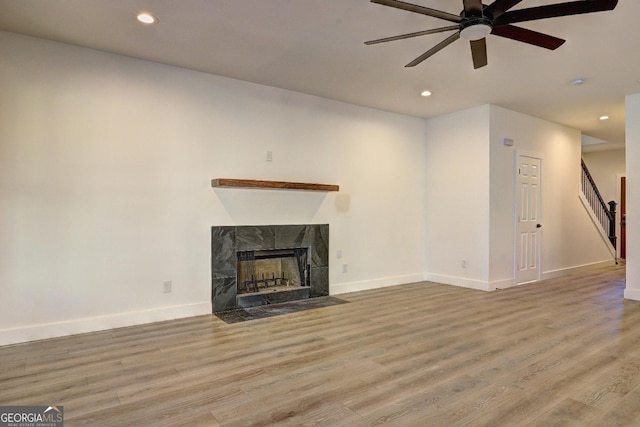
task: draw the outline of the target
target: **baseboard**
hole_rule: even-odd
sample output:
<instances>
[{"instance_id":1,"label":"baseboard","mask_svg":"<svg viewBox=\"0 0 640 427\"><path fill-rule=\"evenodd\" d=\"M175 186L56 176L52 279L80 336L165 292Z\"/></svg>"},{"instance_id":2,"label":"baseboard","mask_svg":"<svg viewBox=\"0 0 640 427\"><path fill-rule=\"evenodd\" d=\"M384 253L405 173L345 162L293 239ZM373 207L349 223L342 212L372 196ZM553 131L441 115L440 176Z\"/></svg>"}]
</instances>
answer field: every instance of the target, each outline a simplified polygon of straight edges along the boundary
<instances>
[{"instance_id":1,"label":"baseboard","mask_svg":"<svg viewBox=\"0 0 640 427\"><path fill-rule=\"evenodd\" d=\"M371 280L333 284L330 287L330 294L333 295L379 288L389 286L425 281L429 281L449 285L485 291L493 291L497 289L505 289L519 285L515 278L503 279L490 282L453 276L425 273L391 277ZM591 269L608 266L614 263L614 260L605 260L598 262L543 272L541 280L550 279L563 276L570 274L583 272Z\"/></svg>"},{"instance_id":2,"label":"baseboard","mask_svg":"<svg viewBox=\"0 0 640 427\"><path fill-rule=\"evenodd\" d=\"M570 274L579 273L596 268L600 268L608 266L615 264L615 260L611 259L587 264L560 269L543 272L542 276L542 280L551 279L564 276Z\"/></svg>"},{"instance_id":3,"label":"baseboard","mask_svg":"<svg viewBox=\"0 0 640 427\"><path fill-rule=\"evenodd\" d=\"M624 298L626 299L640 301L640 289L628 288L627 286L624 291Z\"/></svg>"},{"instance_id":4,"label":"baseboard","mask_svg":"<svg viewBox=\"0 0 640 427\"><path fill-rule=\"evenodd\" d=\"M438 283L473 289L485 291L489 291L492 290L488 282L472 279L464 278L453 276L442 275L426 273L424 276L424 280Z\"/></svg>"},{"instance_id":5,"label":"baseboard","mask_svg":"<svg viewBox=\"0 0 640 427\"><path fill-rule=\"evenodd\" d=\"M415 274L388 277L377 279L353 282L349 282L330 285L330 294L334 295L380 288L390 286L419 282L424 280L424 275L421 273Z\"/></svg>"},{"instance_id":6,"label":"baseboard","mask_svg":"<svg viewBox=\"0 0 640 427\"><path fill-rule=\"evenodd\" d=\"M99 331L109 329L183 318L212 313L211 303L199 303L186 305L167 307L141 311L121 313L45 324L32 325L16 328L0 330L0 346L25 342Z\"/></svg>"},{"instance_id":7,"label":"baseboard","mask_svg":"<svg viewBox=\"0 0 640 427\"><path fill-rule=\"evenodd\" d=\"M584 272L591 269L605 267L616 262L613 260L605 260L603 261L565 268L543 272L541 280L551 279L571 274ZM520 285L515 278L511 278L490 282L491 290L499 289L503 290ZM532 281L536 282L537 280Z\"/></svg>"},{"instance_id":8,"label":"baseboard","mask_svg":"<svg viewBox=\"0 0 640 427\"><path fill-rule=\"evenodd\" d=\"M490 282L490 290L495 290L500 289L502 290L517 286L518 284L515 278L508 278L510 279L506 279L498 280Z\"/></svg>"}]
</instances>

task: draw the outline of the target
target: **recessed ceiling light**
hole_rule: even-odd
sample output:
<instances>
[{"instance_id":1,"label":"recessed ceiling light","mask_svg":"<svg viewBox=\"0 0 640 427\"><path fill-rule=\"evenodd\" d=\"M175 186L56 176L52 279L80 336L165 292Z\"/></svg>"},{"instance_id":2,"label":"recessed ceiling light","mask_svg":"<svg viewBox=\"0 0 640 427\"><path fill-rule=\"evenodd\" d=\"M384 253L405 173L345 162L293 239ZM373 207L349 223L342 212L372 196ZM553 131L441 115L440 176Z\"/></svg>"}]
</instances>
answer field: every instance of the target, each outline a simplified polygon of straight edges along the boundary
<instances>
[{"instance_id":1,"label":"recessed ceiling light","mask_svg":"<svg viewBox=\"0 0 640 427\"><path fill-rule=\"evenodd\" d=\"M426 97L428 97L432 95L432 92L427 90L423 90L425 91L421 92L421 96Z\"/></svg>"},{"instance_id":2,"label":"recessed ceiling light","mask_svg":"<svg viewBox=\"0 0 640 427\"><path fill-rule=\"evenodd\" d=\"M147 24L154 24L158 22L158 19L154 16L149 13L145 12L142 12L137 15L137 20L142 23Z\"/></svg>"},{"instance_id":3,"label":"recessed ceiling light","mask_svg":"<svg viewBox=\"0 0 640 427\"><path fill-rule=\"evenodd\" d=\"M603 121L608 120L609 120L610 117L607 115L603 115L599 117L599 120Z\"/></svg>"},{"instance_id":4,"label":"recessed ceiling light","mask_svg":"<svg viewBox=\"0 0 640 427\"><path fill-rule=\"evenodd\" d=\"M571 80L570 84L576 86L576 85L580 85L584 84L585 80L584 78L577 78L572 80Z\"/></svg>"}]
</instances>

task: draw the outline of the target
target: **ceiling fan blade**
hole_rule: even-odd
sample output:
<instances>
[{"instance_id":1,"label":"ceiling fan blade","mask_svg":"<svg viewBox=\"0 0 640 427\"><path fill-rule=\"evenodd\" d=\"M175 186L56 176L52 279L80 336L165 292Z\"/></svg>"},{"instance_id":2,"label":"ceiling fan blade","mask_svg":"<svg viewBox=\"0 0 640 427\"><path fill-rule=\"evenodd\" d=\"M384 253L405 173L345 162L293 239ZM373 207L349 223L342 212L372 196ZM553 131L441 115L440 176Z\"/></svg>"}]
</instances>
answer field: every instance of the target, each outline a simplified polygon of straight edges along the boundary
<instances>
[{"instance_id":1,"label":"ceiling fan blade","mask_svg":"<svg viewBox=\"0 0 640 427\"><path fill-rule=\"evenodd\" d=\"M485 15L489 16L493 19L497 18L505 12L521 2L523 0L495 0L491 5L487 6L484 10Z\"/></svg>"},{"instance_id":2,"label":"ceiling fan blade","mask_svg":"<svg viewBox=\"0 0 640 427\"><path fill-rule=\"evenodd\" d=\"M477 16L482 14L483 7L482 0L463 0L463 4L466 17L467 16Z\"/></svg>"},{"instance_id":3,"label":"ceiling fan blade","mask_svg":"<svg viewBox=\"0 0 640 427\"><path fill-rule=\"evenodd\" d=\"M412 12L434 17L442 19L453 22L459 22L463 19L460 16L437 10L396 0L371 0L372 3L374 3Z\"/></svg>"},{"instance_id":4,"label":"ceiling fan blade","mask_svg":"<svg viewBox=\"0 0 640 427\"><path fill-rule=\"evenodd\" d=\"M470 41L474 69L477 69L486 66L488 62L487 55L486 43L486 39L483 38L475 41Z\"/></svg>"},{"instance_id":5,"label":"ceiling fan blade","mask_svg":"<svg viewBox=\"0 0 640 427\"><path fill-rule=\"evenodd\" d=\"M493 21L495 25L501 25L564 16L612 10L616 7L618 0L579 0L568 2L522 9L506 12Z\"/></svg>"},{"instance_id":6,"label":"ceiling fan blade","mask_svg":"<svg viewBox=\"0 0 640 427\"><path fill-rule=\"evenodd\" d=\"M413 67L419 64L428 58L441 50L460 38L460 32L458 31L447 38L423 54L406 65L404 67Z\"/></svg>"},{"instance_id":7,"label":"ceiling fan blade","mask_svg":"<svg viewBox=\"0 0 640 427\"><path fill-rule=\"evenodd\" d=\"M367 41L363 44L370 45L399 40L426 35L438 33L448 31L458 30L459 26L457 25L421 31L406 34Z\"/></svg>"},{"instance_id":8,"label":"ceiling fan blade","mask_svg":"<svg viewBox=\"0 0 640 427\"><path fill-rule=\"evenodd\" d=\"M493 28L491 34L530 44L552 50L556 49L566 42L565 40L545 34L519 27L510 25L501 25Z\"/></svg>"}]
</instances>

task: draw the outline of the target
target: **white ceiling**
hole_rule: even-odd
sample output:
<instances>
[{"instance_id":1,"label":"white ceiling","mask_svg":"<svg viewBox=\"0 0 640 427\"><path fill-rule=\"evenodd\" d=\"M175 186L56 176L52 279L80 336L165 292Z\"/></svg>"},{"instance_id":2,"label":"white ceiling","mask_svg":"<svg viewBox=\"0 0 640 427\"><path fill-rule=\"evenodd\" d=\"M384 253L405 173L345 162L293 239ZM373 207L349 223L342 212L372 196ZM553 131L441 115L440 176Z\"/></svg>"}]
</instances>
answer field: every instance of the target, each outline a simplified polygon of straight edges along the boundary
<instances>
[{"instance_id":1,"label":"white ceiling","mask_svg":"<svg viewBox=\"0 0 640 427\"><path fill-rule=\"evenodd\" d=\"M580 129L585 134L617 146L624 143L624 96L640 92L640 33L636 17L640 16L640 0L621 0L613 11L527 22L518 25L568 40L558 50L552 51L491 35L487 38L489 65L477 70L473 69L468 41L459 40L413 69L403 66L449 35L444 33L370 46L362 44L368 40L449 25L449 22L371 3L366 0L0 0L0 29L78 45L296 91L364 106L421 117L429 117L489 103ZM462 0L407 0L413 3L458 14L462 8ZM161 21L156 26L142 26L134 17L140 11L150 11ZM557 3L561 0L524 0L513 9ZM585 78L583 86L572 86L569 82L575 78ZM434 94L429 99L418 96L425 88ZM597 119L605 113L612 118L603 123Z\"/></svg>"}]
</instances>

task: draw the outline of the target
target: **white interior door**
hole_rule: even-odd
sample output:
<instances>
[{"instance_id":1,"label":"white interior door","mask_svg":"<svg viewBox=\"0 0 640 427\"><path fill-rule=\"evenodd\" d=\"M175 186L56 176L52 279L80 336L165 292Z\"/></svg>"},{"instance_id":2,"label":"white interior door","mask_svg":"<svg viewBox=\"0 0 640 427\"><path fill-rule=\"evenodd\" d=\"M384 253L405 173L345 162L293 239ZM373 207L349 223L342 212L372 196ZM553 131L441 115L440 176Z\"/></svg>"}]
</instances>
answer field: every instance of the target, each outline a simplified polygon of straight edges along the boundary
<instances>
[{"instance_id":1,"label":"white interior door","mask_svg":"<svg viewBox=\"0 0 640 427\"><path fill-rule=\"evenodd\" d=\"M516 273L516 280L517 284L540 280L541 276L541 267L540 263L541 253L541 169L541 159L523 155L518 155L517 212Z\"/></svg>"}]
</instances>

